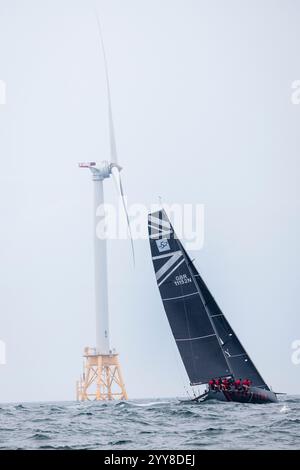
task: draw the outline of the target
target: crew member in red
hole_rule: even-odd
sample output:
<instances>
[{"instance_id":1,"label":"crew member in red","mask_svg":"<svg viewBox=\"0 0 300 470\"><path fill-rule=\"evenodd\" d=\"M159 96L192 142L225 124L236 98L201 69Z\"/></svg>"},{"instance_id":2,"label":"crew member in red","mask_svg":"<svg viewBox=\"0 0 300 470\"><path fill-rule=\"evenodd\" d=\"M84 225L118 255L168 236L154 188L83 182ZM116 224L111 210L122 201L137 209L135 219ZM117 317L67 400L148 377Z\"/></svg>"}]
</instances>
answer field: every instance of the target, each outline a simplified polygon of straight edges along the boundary
<instances>
[{"instance_id":1,"label":"crew member in red","mask_svg":"<svg viewBox=\"0 0 300 470\"><path fill-rule=\"evenodd\" d=\"M222 382L222 388L223 390L227 390L229 386L229 382L228 382L227 378L224 378Z\"/></svg>"},{"instance_id":2,"label":"crew member in red","mask_svg":"<svg viewBox=\"0 0 300 470\"><path fill-rule=\"evenodd\" d=\"M248 388L251 386L251 380L248 378L246 379Z\"/></svg>"},{"instance_id":3,"label":"crew member in red","mask_svg":"<svg viewBox=\"0 0 300 470\"><path fill-rule=\"evenodd\" d=\"M238 390L240 389L241 385L241 379L236 379L234 383L235 389Z\"/></svg>"},{"instance_id":4,"label":"crew member in red","mask_svg":"<svg viewBox=\"0 0 300 470\"><path fill-rule=\"evenodd\" d=\"M210 390L214 390L215 388L215 381L216 380L213 379L209 380L209 388Z\"/></svg>"},{"instance_id":5,"label":"crew member in red","mask_svg":"<svg viewBox=\"0 0 300 470\"><path fill-rule=\"evenodd\" d=\"M248 379L244 379L242 382L243 389L247 391L249 387L248 383Z\"/></svg>"},{"instance_id":6,"label":"crew member in red","mask_svg":"<svg viewBox=\"0 0 300 470\"><path fill-rule=\"evenodd\" d=\"M221 389L221 386L222 382L220 378L215 380L215 385L217 389Z\"/></svg>"}]
</instances>

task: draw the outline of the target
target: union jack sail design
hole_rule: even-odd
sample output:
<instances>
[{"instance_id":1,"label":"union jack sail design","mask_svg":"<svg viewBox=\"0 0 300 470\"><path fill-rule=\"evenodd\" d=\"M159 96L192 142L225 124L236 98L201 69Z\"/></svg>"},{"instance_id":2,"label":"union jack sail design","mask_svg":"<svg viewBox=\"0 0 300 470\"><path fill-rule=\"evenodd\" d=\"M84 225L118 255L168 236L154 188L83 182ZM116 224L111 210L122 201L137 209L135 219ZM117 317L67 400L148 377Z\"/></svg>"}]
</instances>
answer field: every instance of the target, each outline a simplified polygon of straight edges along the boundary
<instances>
[{"instance_id":1,"label":"union jack sail design","mask_svg":"<svg viewBox=\"0 0 300 470\"><path fill-rule=\"evenodd\" d=\"M148 224L149 236L152 258L157 282L168 320L174 337L192 386L206 382L213 377L247 377L252 380L252 385L268 389L267 386L221 311L175 233L164 209L148 215Z\"/></svg>"}]
</instances>

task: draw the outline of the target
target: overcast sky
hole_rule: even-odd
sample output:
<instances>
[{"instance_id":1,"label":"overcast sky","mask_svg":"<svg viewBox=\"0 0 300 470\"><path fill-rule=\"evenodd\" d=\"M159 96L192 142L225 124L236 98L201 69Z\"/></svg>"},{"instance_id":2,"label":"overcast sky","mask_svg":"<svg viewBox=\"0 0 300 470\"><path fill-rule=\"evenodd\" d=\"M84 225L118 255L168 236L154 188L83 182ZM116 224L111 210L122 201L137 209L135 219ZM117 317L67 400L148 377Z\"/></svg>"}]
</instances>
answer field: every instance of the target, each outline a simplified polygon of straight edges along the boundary
<instances>
[{"instance_id":1,"label":"overcast sky","mask_svg":"<svg viewBox=\"0 0 300 470\"><path fill-rule=\"evenodd\" d=\"M98 0L97 4L101 17L109 68L118 150L128 202L153 203L161 195L166 202L205 204L205 241L203 249L191 253L200 272L266 381L277 391L300 393L300 367L291 363L292 341L300 339L299 250L300 229L299 148L300 105L291 104L292 82L300 79L299 40L300 3L295 0ZM0 79L6 81L7 105L0 105L0 339L6 342L8 364L0 366L0 401L70 400L75 398L75 382L81 372L83 347L95 343L92 226L92 185L90 175L77 167L77 161L102 160L108 157L107 107L104 71L92 1L80 0L0 0ZM136 269L132 265L129 241L109 242L109 287L112 344L119 352L129 397L160 397L184 395L183 384L188 382L176 349L155 282L148 241L136 241ZM116 202L116 193L110 181L105 181L105 193L108 201Z\"/></svg>"}]
</instances>

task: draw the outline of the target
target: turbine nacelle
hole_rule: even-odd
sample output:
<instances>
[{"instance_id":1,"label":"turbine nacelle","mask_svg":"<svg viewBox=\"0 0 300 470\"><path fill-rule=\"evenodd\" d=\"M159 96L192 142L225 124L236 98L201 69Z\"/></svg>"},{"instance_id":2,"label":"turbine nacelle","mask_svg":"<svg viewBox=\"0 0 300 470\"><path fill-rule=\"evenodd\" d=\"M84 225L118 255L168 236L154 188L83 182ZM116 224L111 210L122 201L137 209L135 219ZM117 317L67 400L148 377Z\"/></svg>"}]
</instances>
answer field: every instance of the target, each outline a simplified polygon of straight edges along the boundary
<instances>
[{"instance_id":1,"label":"turbine nacelle","mask_svg":"<svg viewBox=\"0 0 300 470\"><path fill-rule=\"evenodd\" d=\"M109 178L112 174L112 169L116 167L118 171L121 171L122 167L115 163L111 163L106 160L105 160L101 162L86 162L80 163L78 164L80 168L86 168L90 169L93 175L93 179L96 180L104 180L105 178Z\"/></svg>"}]
</instances>

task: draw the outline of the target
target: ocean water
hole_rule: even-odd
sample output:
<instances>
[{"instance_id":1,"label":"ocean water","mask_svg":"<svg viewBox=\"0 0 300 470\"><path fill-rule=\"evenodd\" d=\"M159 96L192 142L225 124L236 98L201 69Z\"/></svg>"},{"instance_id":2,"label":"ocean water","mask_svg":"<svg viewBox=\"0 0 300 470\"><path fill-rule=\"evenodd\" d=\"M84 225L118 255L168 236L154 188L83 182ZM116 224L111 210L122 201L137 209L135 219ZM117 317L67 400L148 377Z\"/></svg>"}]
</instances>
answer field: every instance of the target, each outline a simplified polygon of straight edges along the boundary
<instances>
[{"instance_id":1,"label":"ocean water","mask_svg":"<svg viewBox=\"0 0 300 470\"><path fill-rule=\"evenodd\" d=\"M6 404L0 404L0 449L173 449L300 449L300 397L289 396L282 398L279 403L259 405L215 402L211 401L199 404L191 402L182 403L177 399L151 400L138 400L108 403L90 402L81 403L73 402Z\"/></svg>"}]
</instances>

